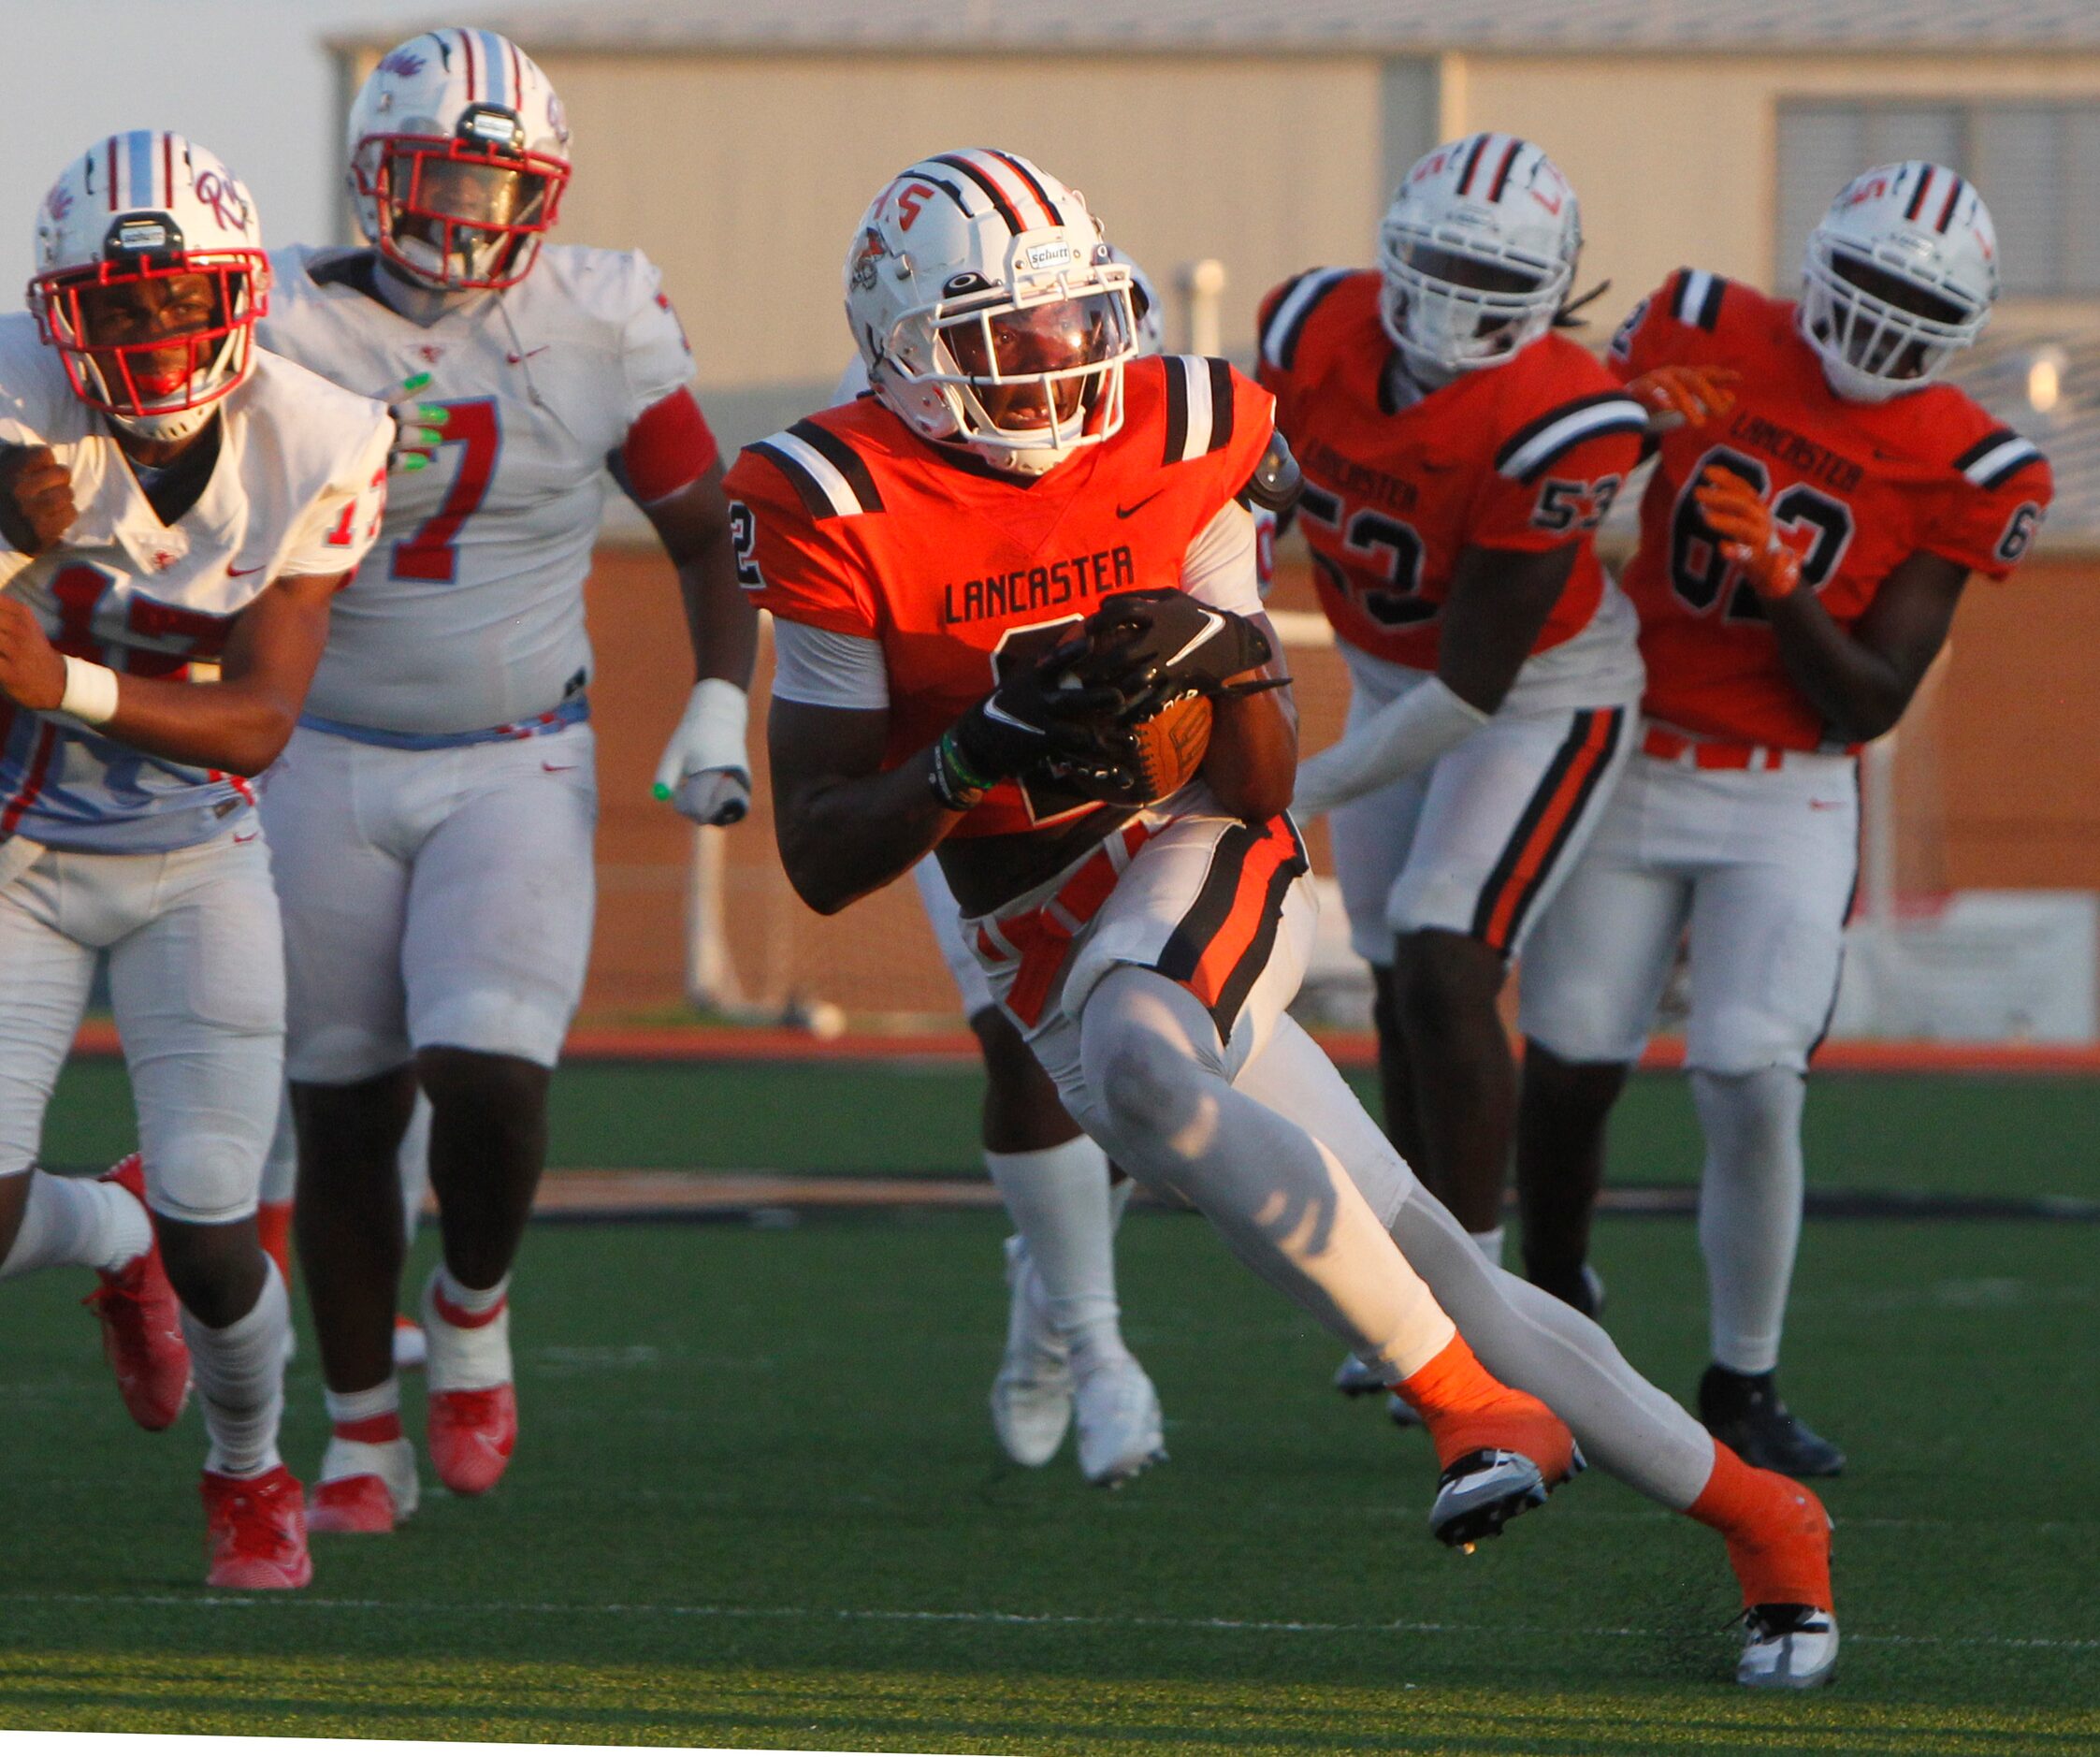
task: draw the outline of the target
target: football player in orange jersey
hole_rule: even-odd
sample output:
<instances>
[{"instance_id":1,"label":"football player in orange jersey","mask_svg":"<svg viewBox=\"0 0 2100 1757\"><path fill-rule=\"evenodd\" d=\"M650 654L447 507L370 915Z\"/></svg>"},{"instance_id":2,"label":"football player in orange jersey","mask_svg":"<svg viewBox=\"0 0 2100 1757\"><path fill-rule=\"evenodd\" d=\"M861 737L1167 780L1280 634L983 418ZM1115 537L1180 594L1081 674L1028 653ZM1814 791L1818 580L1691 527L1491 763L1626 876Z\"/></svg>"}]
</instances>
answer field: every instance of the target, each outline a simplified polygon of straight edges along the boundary
<instances>
[{"instance_id":1,"label":"football player in orange jersey","mask_svg":"<svg viewBox=\"0 0 2100 1757\"><path fill-rule=\"evenodd\" d=\"M1577 344L1557 333L1582 240L1576 194L1537 145L1485 132L1440 146L1410 169L1382 224L1377 271L1311 270L1275 289L1261 307L1261 373L1307 478L1298 506L1321 599L1353 680L1345 738L1304 765L1297 792L1300 812L1333 810L1334 854L1355 949L1372 966L1386 1128L1394 1142L1496 1262L1516 1105L1516 1072L1496 1004L1511 959L1587 838L1628 754L1642 676L1632 612L1596 557L1593 533L1637 461L1649 412ZM1367 1388L1346 1363L1336 1381L1345 1391Z\"/></svg>"},{"instance_id":2,"label":"football player in orange jersey","mask_svg":"<svg viewBox=\"0 0 2100 1757\"><path fill-rule=\"evenodd\" d=\"M1699 1391L1706 1425L1753 1461L1801 1475L1836 1474L1844 1455L1789 1414L1773 1384L1801 1214L1803 1075L1832 1007L1857 861L1857 748L1893 728L1942 645L1970 574L2004 580L2028 548L2051 495L2050 470L2037 450L1937 376L1983 329L1999 285L1991 220L1976 190L1949 168L1917 161L1870 170L1845 188L1810 239L1800 301L1781 301L1704 271L1681 269L1627 319L1609 358L1622 379L1675 368L1739 374L1736 406L1667 433L1644 500L1639 551L1628 575L1648 672L1643 743L1594 842L1532 940L1522 986L1527 1060L1518 1157L1526 1260L1535 1281L1567 1291L1579 1285L1610 1109L1643 1042L1680 937L1688 933L1691 1004L1686 1060L1706 1141L1700 1227L1710 1284L1713 1361Z\"/></svg>"},{"instance_id":3,"label":"football player in orange jersey","mask_svg":"<svg viewBox=\"0 0 2100 1757\"><path fill-rule=\"evenodd\" d=\"M980 149L921 159L883 189L863 219L847 263L846 308L876 393L748 447L728 477L744 581L775 617L777 668L769 735L782 861L806 901L834 912L937 850L994 994L1089 1134L1138 1178L1193 1199L1250 1267L1309 1311L1416 1407L1443 1467L1431 1528L1447 1543L1492 1533L1580 1461L1550 1400L1605 1468L1724 1533L1754 1625L1739 1675L1748 1684L1818 1683L1834 1661L1826 1517L1812 1494L1743 1463L1632 1372L1600 1330L1559 1301L1485 1264L1458 1224L1422 1187L1285 1008L1302 973L1312 914L1301 844L1287 814L1296 744L1286 693L1254 690L1275 648L1259 603L1248 499L1279 499L1296 468L1274 437L1272 399L1219 360L1135 357L1127 287L1081 197L1022 159ZM1214 698L1214 728L1196 779L1144 803L1088 778L1090 723L1118 668L1168 675ZM1823 1619L1812 1642L1767 1633L1781 1605Z\"/></svg>"}]
</instances>

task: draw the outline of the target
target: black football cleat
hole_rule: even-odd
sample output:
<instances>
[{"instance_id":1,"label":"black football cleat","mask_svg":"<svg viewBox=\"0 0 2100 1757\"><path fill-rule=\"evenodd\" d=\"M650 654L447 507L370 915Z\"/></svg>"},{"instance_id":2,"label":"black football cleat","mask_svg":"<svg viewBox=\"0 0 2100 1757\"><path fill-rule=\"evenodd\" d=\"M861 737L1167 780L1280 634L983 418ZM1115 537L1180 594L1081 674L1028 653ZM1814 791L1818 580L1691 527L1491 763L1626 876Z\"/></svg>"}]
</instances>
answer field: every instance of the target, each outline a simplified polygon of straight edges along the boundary
<instances>
[{"instance_id":1,"label":"black football cleat","mask_svg":"<svg viewBox=\"0 0 2100 1757\"><path fill-rule=\"evenodd\" d=\"M1847 1460L1843 1451L1795 1417L1777 1395L1774 1373L1742 1374L1714 1363L1706 1371L1699 1387L1698 1406L1701 1421L1710 1433L1737 1452L1750 1465L1797 1478L1831 1477L1842 1474Z\"/></svg>"}]
</instances>

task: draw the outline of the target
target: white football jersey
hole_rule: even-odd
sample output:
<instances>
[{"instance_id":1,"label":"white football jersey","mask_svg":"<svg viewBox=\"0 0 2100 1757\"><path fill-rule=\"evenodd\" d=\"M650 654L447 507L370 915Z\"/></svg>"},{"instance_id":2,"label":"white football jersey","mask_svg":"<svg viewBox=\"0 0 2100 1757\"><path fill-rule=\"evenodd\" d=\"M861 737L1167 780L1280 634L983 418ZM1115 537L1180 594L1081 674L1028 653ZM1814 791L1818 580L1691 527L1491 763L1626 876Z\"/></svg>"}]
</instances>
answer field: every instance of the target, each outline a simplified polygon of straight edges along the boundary
<instances>
[{"instance_id":1,"label":"white football jersey","mask_svg":"<svg viewBox=\"0 0 2100 1757\"><path fill-rule=\"evenodd\" d=\"M432 375L413 399L451 411L431 468L394 475L380 543L336 621L309 700L310 721L332 731L369 729L390 744L439 744L581 705L590 666L582 592L611 479L607 467L639 415L689 381L693 363L655 268L642 254L549 245L526 281L500 294L465 297L427 327L397 312L378 294L372 253L298 246L278 253L263 342L339 384L392 401L413 374Z\"/></svg>"},{"instance_id":2,"label":"white football jersey","mask_svg":"<svg viewBox=\"0 0 2100 1757\"><path fill-rule=\"evenodd\" d=\"M0 444L48 445L68 472L79 515L59 547L30 561L0 550L0 581L29 605L60 650L136 676L187 677L192 662L215 662L237 617L272 580L353 570L379 532L392 425L384 409L261 349L253 375L220 404L221 451L201 498L170 526L160 521L109 428L71 390L57 353L40 340L33 316L0 314ZM107 852L167 850L204 841L253 804L247 781L147 755L55 715L37 715L0 701L0 838L18 833L62 849Z\"/></svg>"}]
</instances>

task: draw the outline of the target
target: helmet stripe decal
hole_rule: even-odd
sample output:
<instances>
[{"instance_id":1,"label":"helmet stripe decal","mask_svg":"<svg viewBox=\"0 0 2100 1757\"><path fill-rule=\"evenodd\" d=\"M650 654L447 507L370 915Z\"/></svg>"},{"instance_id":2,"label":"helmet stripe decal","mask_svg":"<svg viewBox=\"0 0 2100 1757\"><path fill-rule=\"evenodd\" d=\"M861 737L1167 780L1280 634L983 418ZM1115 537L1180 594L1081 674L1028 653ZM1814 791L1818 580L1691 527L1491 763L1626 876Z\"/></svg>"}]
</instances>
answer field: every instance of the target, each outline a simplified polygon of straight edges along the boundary
<instances>
[{"instance_id":1,"label":"helmet stripe decal","mask_svg":"<svg viewBox=\"0 0 2100 1757\"><path fill-rule=\"evenodd\" d=\"M154 182L152 159L152 135L144 131L134 131L126 137L126 149L129 161L126 177L130 186L130 205L137 207L152 204Z\"/></svg>"},{"instance_id":2,"label":"helmet stripe decal","mask_svg":"<svg viewBox=\"0 0 2100 1757\"><path fill-rule=\"evenodd\" d=\"M161 136L163 176L166 204L172 209L175 197L174 176L172 166L172 136L164 132Z\"/></svg>"},{"instance_id":3,"label":"helmet stripe decal","mask_svg":"<svg viewBox=\"0 0 2100 1757\"><path fill-rule=\"evenodd\" d=\"M1920 179L1904 214L1905 221L1914 221L1919 217L1932 182L1934 167L1929 165L1919 164Z\"/></svg>"},{"instance_id":4,"label":"helmet stripe decal","mask_svg":"<svg viewBox=\"0 0 2100 1757\"><path fill-rule=\"evenodd\" d=\"M1050 216L1053 224L1066 224L1062 212L1051 200L1039 180L1033 174L1025 163L1013 155L1001 152L991 153L1020 178Z\"/></svg>"},{"instance_id":5,"label":"helmet stripe decal","mask_svg":"<svg viewBox=\"0 0 2100 1757\"><path fill-rule=\"evenodd\" d=\"M462 28L459 33L464 54L467 87L466 99L471 103L477 100L477 80L471 31Z\"/></svg>"},{"instance_id":6,"label":"helmet stripe decal","mask_svg":"<svg viewBox=\"0 0 2100 1757\"><path fill-rule=\"evenodd\" d=\"M108 138L106 149L106 179L109 189L109 206L114 212L119 207L117 138L112 136Z\"/></svg>"},{"instance_id":7,"label":"helmet stripe decal","mask_svg":"<svg viewBox=\"0 0 2100 1757\"><path fill-rule=\"evenodd\" d=\"M487 67L488 102L499 107L514 107L514 100L509 95L500 40L494 33L484 30L476 33L481 38Z\"/></svg>"},{"instance_id":8,"label":"helmet stripe decal","mask_svg":"<svg viewBox=\"0 0 2100 1757\"><path fill-rule=\"evenodd\" d=\"M1964 181L1957 174L1951 172L1952 185L1949 190L1936 224L1935 229L1942 234L1946 233L1960 197L1965 189Z\"/></svg>"},{"instance_id":9,"label":"helmet stripe decal","mask_svg":"<svg viewBox=\"0 0 2100 1757\"><path fill-rule=\"evenodd\" d=\"M1522 140L1513 137L1497 170L1488 196L1490 203L1499 201L1507 185L1514 162L1524 144Z\"/></svg>"},{"instance_id":10,"label":"helmet stripe decal","mask_svg":"<svg viewBox=\"0 0 2100 1757\"><path fill-rule=\"evenodd\" d=\"M514 107L522 111L525 105L526 83L523 77L520 53L515 44L504 37L504 45L508 51L514 93Z\"/></svg>"},{"instance_id":11,"label":"helmet stripe decal","mask_svg":"<svg viewBox=\"0 0 2100 1757\"><path fill-rule=\"evenodd\" d=\"M1059 221L1038 193L1031 195L1027 182L1017 175L1010 159L993 150L969 150L962 155L980 167L999 187L1017 212L1023 216L1024 229L1032 229L1038 225L1056 225ZM1038 222L1030 218L1032 211L1039 211L1043 217Z\"/></svg>"},{"instance_id":12,"label":"helmet stripe decal","mask_svg":"<svg viewBox=\"0 0 2100 1757\"><path fill-rule=\"evenodd\" d=\"M940 163L962 172L986 196L1009 229L1017 235L1029 228L1024 225L1017 210L989 175L973 165L963 154L940 154L931 162Z\"/></svg>"},{"instance_id":13,"label":"helmet stripe decal","mask_svg":"<svg viewBox=\"0 0 2100 1757\"><path fill-rule=\"evenodd\" d=\"M1457 193L1461 197L1469 195L1481 158L1492 136L1484 133L1475 138L1466 162L1464 170Z\"/></svg>"}]
</instances>

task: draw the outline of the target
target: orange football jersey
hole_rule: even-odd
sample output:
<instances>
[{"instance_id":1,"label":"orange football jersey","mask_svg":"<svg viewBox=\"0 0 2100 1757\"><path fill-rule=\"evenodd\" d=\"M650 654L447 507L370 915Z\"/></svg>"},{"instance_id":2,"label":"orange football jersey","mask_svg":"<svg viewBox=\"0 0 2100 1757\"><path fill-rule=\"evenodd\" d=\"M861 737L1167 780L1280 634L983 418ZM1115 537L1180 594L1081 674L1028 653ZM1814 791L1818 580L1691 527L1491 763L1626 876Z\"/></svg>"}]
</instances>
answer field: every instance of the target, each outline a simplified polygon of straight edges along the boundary
<instances>
[{"instance_id":1,"label":"orange football jersey","mask_svg":"<svg viewBox=\"0 0 2100 1757\"><path fill-rule=\"evenodd\" d=\"M1008 666L1032 662L1070 634L1106 595L1134 589L1177 588L1189 545L1249 482L1273 433L1273 399L1222 360L1166 356L1133 361L1126 369L1122 428L1036 479L996 470L961 448L924 442L872 396L825 410L744 451L726 479L741 581L775 617L882 643L890 684L890 766L925 747L992 690ZM958 835L1021 834L1102 807L1041 782L995 787L951 833Z\"/></svg>"},{"instance_id":2,"label":"orange football jersey","mask_svg":"<svg viewBox=\"0 0 2100 1757\"><path fill-rule=\"evenodd\" d=\"M1543 652L1578 633L1595 615L1604 585L1593 534L1637 460L1646 414L1587 352L1559 334L1541 337L1502 365L1465 372L1403 407L1388 406L1385 368L1396 352L1378 317L1381 277L1373 271L1312 270L1273 290L1261 305L1259 378L1277 395L1277 420L1305 475L1297 513L1313 558L1321 603L1339 635L1364 652L1413 668L1434 671L1439 660L1441 610L1459 555L1469 546L1537 552L1577 543L1574 569L1532 650Z\"/></svg>"},{"instance_id":3,"label":"orange football jersey","mask_svg":"<svg viewBox=\"0 0 2100 1757\"><path fill-rule=\"evenodd\" d=\"M1670 363L1731 368L1741 374L1734 409L1717 420L1668 432L1642 503L1639 550L1623 582L1642 618L1641 646L1648 675L1644 709L1654 719L1700 736L1807 750L1828 744L1822 716L1789 679L1762 603L1720 551L1689 490L1709 465L1734 471L1767 497L1783 535L1803 553L1803 579L1840 627L1850 628L1868 609L1881 583L1909 556L1922 550L2002 581L2029 547L2052 495L2050 469L2040 452L1952 385L1933 385L1877 404L1844 400L1827 386L1818 357L1795 330L1795 306L1701 270L1681 269L1630 314L1614 339L1608 362L1624 380Z\"/></svg>"}]
</instances>

